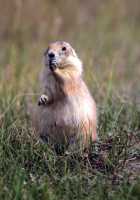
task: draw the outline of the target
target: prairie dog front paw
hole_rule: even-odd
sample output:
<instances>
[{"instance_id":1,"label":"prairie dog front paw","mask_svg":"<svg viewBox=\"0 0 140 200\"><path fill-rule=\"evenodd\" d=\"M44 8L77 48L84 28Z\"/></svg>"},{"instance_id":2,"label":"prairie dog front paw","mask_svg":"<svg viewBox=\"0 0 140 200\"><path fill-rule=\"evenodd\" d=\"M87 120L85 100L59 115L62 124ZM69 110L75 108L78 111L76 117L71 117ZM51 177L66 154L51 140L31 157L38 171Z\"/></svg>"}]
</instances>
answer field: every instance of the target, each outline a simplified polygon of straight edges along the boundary
<instances>
[{"instance_id":1,"label":"prairie dog front paw","mask_svg":"<svg viewBox=\"0 0 140 200\"><path fill-rule=\"evenodd\" d=\"M38 103L39 107L41 105L47 105L47 104L49 101L48 96L44 94L42 94L39 99Z\"/></svg>"}]
</instances>

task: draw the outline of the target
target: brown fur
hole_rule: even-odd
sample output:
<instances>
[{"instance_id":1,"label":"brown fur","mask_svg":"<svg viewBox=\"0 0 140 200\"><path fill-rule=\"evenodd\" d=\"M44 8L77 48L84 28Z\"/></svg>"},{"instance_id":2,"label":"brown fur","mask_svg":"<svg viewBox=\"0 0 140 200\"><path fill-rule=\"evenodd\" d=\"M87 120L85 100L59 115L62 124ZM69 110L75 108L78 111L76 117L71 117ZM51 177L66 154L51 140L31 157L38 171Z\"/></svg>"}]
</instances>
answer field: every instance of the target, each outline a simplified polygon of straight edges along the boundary
<instances>
[{"instance_id":1,"label":"brown fur","mask_svg":"<svg viewBox=\"0 0 140 200\"><path fill-rule=\"evenodd\" d=\"M43 89L42 95L43 94L47 95L48 99L48 103L45 105L37 106L36 111L34 115L35 121L34 119L36 129L39 135L49 137L52 142L57 143L62 143L66 140L69 144L72 137L76 141L78 137L82 137L82 143L87 146L90 138L95 141L97 139L96 128L97 123L96 120L96 105L88 90L88 89L82 78L82 65L80 61L75 52L69 44L64 42L51 43L45 55L46 62L48 62L48 52L52 51L56 53L62 52L61 51L62 46L66 46L67 48L66 52L64 52L61 59L61 55L58 55L58 67L53 71L50 70L47 63L45 67L41 73L41 78Z\"/></svg>"}]
</instances>

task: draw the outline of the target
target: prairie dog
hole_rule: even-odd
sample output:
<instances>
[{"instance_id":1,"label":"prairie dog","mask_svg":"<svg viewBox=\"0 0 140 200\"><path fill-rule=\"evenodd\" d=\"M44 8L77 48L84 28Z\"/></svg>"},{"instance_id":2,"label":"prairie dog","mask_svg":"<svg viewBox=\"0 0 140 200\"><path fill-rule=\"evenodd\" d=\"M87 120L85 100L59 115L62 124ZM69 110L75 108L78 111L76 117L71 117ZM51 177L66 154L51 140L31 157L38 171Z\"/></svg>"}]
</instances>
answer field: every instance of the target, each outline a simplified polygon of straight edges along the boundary
<instances>
[{"instance_id":1,"label":"prairie dog","mask_svg":"<svg viewBox=\"0 0 140 200\"><path fill-rule=\"evenodd\" d=\"M48 139L55 143L62 144L65 140L69 145L78 140L78 138L82 138L82 144L87 147L89 139L92 139L94 142L97 138L96 129L96 106L95 102L90 93L82 77L83 68L81 60L78 57L75 51L70 44L63 41L56 41L58 42L51 43L47 49L44 54L44 62L45 66L41 73L42 93L39 100L35 117L36 119L36 127L40 137Z\"/></svg>"}]
</instances>

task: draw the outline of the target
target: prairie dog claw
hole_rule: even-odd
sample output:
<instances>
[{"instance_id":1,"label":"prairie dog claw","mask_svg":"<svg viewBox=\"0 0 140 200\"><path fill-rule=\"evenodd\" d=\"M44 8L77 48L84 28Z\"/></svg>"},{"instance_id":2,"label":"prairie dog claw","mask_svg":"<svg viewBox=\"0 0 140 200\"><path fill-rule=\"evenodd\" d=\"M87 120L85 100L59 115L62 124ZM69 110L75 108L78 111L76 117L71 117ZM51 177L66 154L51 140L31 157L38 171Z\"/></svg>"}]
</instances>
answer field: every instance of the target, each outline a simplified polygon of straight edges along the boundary
<instances>
[{"instance_id":1,"label":"prairie dog claw","mask_svg":"<svg viewBox=\"0 0 140 200\"><path fill-rule=\"evenodd\" d=\"M39 107L41 105L46 105L48 102L48 96L44 94L42 94L39 99L38 103Z\"/></svg>"}]
</instances>

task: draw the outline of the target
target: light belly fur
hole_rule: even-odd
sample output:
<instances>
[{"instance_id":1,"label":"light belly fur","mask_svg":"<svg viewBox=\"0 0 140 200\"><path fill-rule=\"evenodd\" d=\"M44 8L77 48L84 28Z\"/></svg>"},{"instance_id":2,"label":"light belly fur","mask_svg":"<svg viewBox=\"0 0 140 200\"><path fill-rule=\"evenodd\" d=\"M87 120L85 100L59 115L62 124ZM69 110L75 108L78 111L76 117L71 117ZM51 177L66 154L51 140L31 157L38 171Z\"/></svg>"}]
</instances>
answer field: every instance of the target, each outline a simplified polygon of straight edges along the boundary
<instances>
[{"instance_id":1,"label":"light belly fur","mask_svg":"<svg viewBox=\"0 0 140 200\"><path fill-rule=\"evenodd\" d=\"M95 118L96 114L93 100L90 98L82 98L78 96L69 96L61 102L58 102L54 104L56 105L51 105L41 108L40 106L38 109L39 118L40 124L39 122L40 127L39 130L41 131L40 134L47 135L61 140L62 136L62 131L64 131L66 136L69 137L73 136L73 134L78 134L78 128L80 131L80 129L83 125L89 121L93 122L97 120Z\"/></svg>"}]
</instances>

